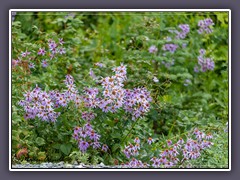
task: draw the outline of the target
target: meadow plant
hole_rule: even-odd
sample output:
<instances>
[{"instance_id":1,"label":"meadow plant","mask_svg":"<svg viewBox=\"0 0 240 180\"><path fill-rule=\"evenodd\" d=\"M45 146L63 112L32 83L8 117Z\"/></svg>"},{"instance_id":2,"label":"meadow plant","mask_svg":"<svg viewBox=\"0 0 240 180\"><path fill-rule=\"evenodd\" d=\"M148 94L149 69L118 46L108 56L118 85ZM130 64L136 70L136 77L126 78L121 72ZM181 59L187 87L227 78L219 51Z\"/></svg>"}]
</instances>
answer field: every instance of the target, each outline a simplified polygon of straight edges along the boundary
<instances>
[{"instance_id":1,"label":"meadow plant","mask_svg":"<svg viewBox=\"0 0 240 180\"><path fill-rule=\"evenodd\" d=\"M205 133L199 129L189 130L197 124L200 129L203 123L213 127L216 119L225 119L224 115L218 112L219 107L226 109L222 96L216 93L222 85L223 74L217 74L220 69L219 52L211 51L213 44L207 47L216 19L208 18L198 21L177 21L177 25L157 18L157 20L146 17L138 19L134 17L137 23L129 24L130 28L115 28L118 17L114 15L109 19L95 19L98 23L94 25L94 20L90 21L91 16L74 13L66 13L53 22L58 25L60 35L46 35L39 30L33 38L40 38L37 42L21 49L15 48L12 63L12 69L14 73L14 83L19 83L18 87L24 87L29 90L15 93L14 99L21 108L17 113L23 111L24 121L14 114L15 125L24 124L20 132L14 130L14 140L17 144L17 158L22 154L40 160L46 159L57 160L70 160L68 156L72 151L79 152L84 157L89 157L83 161L88 162L92 158L96 158L105 163L119 165L123 168L187 168L195 166L194 161L200 161L208 155L210 148L219 148L215 141L217 134ZM111 38L122 40L115 44L111 44L112 39L107 39L108 35L105 30L105 26L111 29ZM26 133L33 133L32 138L38 144L26 142L29 138ZM13 12L12 17L15 28L19 28ZM19 150L19 142L27 146ZM213 77L206 79L210 70ZM203 42L196 40L201 37L206 38ZM24 38L16 36L14 41ZM75 44L70 51L69 44ZM122 24L132 22L127 19ZM225 38L221 37L217 45ZM224 130L228 132L228 123ZM220 30L214 28L214 33ZM197 58L197 63L191 60ZM34 130L28 128L37 126ZM84 22L89 25L83 27ZM205 72L199 77L200 72ZM119 22L125 20L120 18ZM17 14L16 19L20 18Z\"/></svg>"},{"instance_id":2,"label":"meadow plant","mask_svg":"<svg viewBox=\"0 0 240 180\"><path fill-rule=\"evenodd\" d=\"M158 157L151 157L148 162L142 163L142 161L136 159L141 159L141 153L140 151L141 143L135 139L135 144L128 143L130 144L124 148L123 152L128 159L130 159L130 162L123 163L121 167L128 168L177 168L186 167L190 163L191 165L191 160L194 160L200 158L202 152L207 149L212 147L215 144L209 140L213 139L213 135L210 133L206 134L198 129L196 128L191 132L190 132L184 141L182 137L178 141L166 140L166 147L168 147L160 152ZM151 142L149 138L147 141L150 146L152 145L152 140ZM154 142L157 143L162 144L162 142Z\"/></svg>"}]
</instances>

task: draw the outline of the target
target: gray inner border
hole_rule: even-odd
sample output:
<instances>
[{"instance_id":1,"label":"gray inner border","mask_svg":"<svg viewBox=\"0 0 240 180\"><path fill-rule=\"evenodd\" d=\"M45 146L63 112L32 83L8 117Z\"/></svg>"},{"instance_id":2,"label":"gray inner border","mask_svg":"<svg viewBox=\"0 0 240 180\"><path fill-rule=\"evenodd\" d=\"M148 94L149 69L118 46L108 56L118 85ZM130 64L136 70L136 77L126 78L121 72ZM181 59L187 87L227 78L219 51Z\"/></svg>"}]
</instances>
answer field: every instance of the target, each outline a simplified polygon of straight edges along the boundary
<instances>
[{"instance_id":1,"label":"gray inner border","mask_svg":"<svg viewBox=\"0 0 240 180\"><path fill-rule=\"evenodd\" d=\"M234 79L234 73L237 73L237 68L240 63L239 61L233 59L238 57L240 51L237 50L239 37L238 32L240 32L239 25L237 25L237 17L240 17L238 9L240 1L235 0L211 0L207 1L173 0L162 2L158 2L157 0L145 1L141 0L135 1L129 1L123 0L120 2L105 0L90 0L86 1L74 0L69 0L66 5L64 0L54 0L50 1L44 0L33 2L26 0L22 0L18 2L14 2L13 0L9 0L1 3L1 20L0 31L2 34L3 41L0 42L0 54L3 55L2 59L0 75L2 80L0 102L1 107L0 110L2 125L1 123L0 139L1 146L0 151L0 174L4 179L13 178L23 179L30 178L42 179L42 176L31 175L32 172L9 172L8 167L9 160L8 157L9 152L8 139L8 125L9 119L8 115L9 109L8 99L9 95L8 87L9 83L8 76L8 51L6 50L8 46L8 11L15 8L24 9L30 8L41 9L49 9L53 8L66 9L66 8L70 9L77 8L81 9L88 8L96 9L105 8L117 9L119 8L128 9L132 8L149 9L155 8L162 9L168 8L173 9L189 8L194 9L194 8L209 9L232 9L232 80L232 92L239 92L240 86L237 86L237 78ZM191 173L202 173L204 172L124 172L83 172L79 175L76 176L71 174L63 175L57 175L55 171L51 178L63 179L76 177L79 178L85 178L83 177L102 179L110 178L121 179L125 178L133 173L135 173L133 179L145 179L149 176L151 179L158 178L163 178L164 176L168 178L173 179L180 177L178 173L184 173L181 178L201 179L206 177L213 178L215 177L219 179L233 178L237 178L240 174L238 170L239 162L239 158L238 153L240 149L238 139L234 137L240 134L238 129L239 125L237 125L238 121L234 122L235 117L238 111L233 109L238 107L236 103L239 95L237 93L236 96L232 101L232 147L232 172L206 172L200 176ZM51 177L50 172L33 172L35 173L41 173L46 176Z\"/></svg>"}]
</instances>

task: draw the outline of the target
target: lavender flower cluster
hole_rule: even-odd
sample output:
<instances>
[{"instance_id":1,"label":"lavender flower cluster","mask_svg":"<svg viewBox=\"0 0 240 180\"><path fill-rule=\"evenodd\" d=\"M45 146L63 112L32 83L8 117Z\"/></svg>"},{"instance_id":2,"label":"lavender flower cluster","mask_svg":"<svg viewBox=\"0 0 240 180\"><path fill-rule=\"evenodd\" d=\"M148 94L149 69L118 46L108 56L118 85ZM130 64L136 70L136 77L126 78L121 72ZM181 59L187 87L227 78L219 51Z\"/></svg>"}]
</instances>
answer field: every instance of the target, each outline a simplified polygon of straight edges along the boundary
<instances>
[{"instance_id":1,"label":"lavender flower cluster","mask_svg":"<svg viewBox=\"0 0 240 180\"><path fill-rule=\"evenodd\" d=\"M150 107L150 103L148 103L152 101L152 97L151 99L150 94L145 88L135 88L132 90L127 89L126 88L125 93L126 100L124 104L124 109L128 112L132 114L132 119L134 120L140 117L144 116L144 114L148 112Z\"/></svg>"},{"instance_id":2,"label":"lavender flower cluster","mask_svg":"<svg viewBox=\"0 0 240 180\"><path fill-rule=\"evenodd\" d=\"M167 44L163 45L162 49L165 51L170 51L168 52L174 53L178 47L178 45L174 44Z\"/></svg>"},{"instance_id":3,"label":"lavender flower cluster","mask_svg":"<svg viewBox=\"0 0 240 180\"><path fill-rule=\"evenodd\" d=\"M123 108L127 112L132 114L132 119L134 120L142 116L149 111L150 103L152 99L149 92L144 88L134 88L133 90L129 89L124 89L124 82L127 78L126 74L127 74L125 65L121 64L121 66L112 69L115 75L103 78L100 81L103 90L101 96L98 89L99 88L85 88L84 93L83 99L84 101L85 107L92 108L100 108L104 112L110 112L115 113L118 109Z\"/></svg>"},{"instance_id":4,"label":"lavender flower cluster","mask_svg":"<svg viewBox=\"0 0 240 180\"><path fill-rule=\"evenodd\" d=\"M19 105L23 107L26 113L24 117L26 119L33 119L36 117L37 117L44 121L48 121L55 122L57 118L60 114L59 112L54 112L54 103L52 100L51 96L45 91L43 91L37 86L31 92L29 91L25 94L24 95L25 99L19 101Z\"/></svg>"},{"instance_id":5,"label":"lavender flower cluster","mask_svg":"<svg viewBox=\"0 0 240 180\"><path fill-rule=\"evenodd\" d=\"M74 129L73 138L78 142L78 146L79 148L83 153L87 151L88 148L92 147L93 149L97 149L101 148L101 143L99 142L100 136L99 134L95 132L95 131L90 123L86 123L83 127L75 127ZM108 150L108 146L105 144L103 145L102 146L102 150L106 152Z\"/></svg>"},{"instance_id":6,"label":"lavender flower cluster","mask_svg":"<svg viewBox=\"0 0 240 180\"><path fill-rule=\"evenodd\" d=\"M48 94L46 91L42 91L37 85L32 91L28 91L28 92L24 94L25 99L19 101L19 105L23 107L26 113L24 117L26 118L24 119L33 119L36 117L40 118L41 120L51 122L55 122L57 118L60 114L60 112L55 112L54 109L60 107L66 107L70 101L74 102L76 106L80 106L81 98L78 94L78 92L75 88L73 77L71 75L67 75L66 78L65 83L67 87L67 89L63 92L62 93L58 91L50 91Z\"/></svg>"},{"instance_id":7,"label":"lavender flower cluster","mask_svg":"<svg viewBox=\"0 0 240 180\"><path fill-rule=\"evenodd\" d=\"M178 32L180 31L175 31L176 35L176 37L174 38L178 39L182 39L186 38L187 34L190 32L190 28L188 24L180 24L179 27L182 31Z\"/></svg>"},{"instance_id":8,"label":"lavender flower cluster","mask_svg":"<svg viewBox=\"0 0 240 180\"><path fill-rule=\"evenodd\" d=\"M178 143L173 144L171 140L167 140L167 144L168 148L163 151L159 154L159 158L155 157L153 157L150 161L152 162L152 166L155 168L163 167L166 168L170 168L178 165L183 164L183 162L188 160L195 159L199 158L201 154L201 151L207 148L209 148L214 144L211 142L206 140L209 140L213 138L212 134L207 134L207 135L201 131L197 129L195 129L193 133L194 136L195 134L195 140L190 137L187 138L186 142L181 138L176 142Z\"/></svg>"},{"instance_id":9,"label":"lavender flower cluster","mask_svg":"<svg viewBox=\"0 0 240 180\"><path fill-rule=\"evenodd\" d=\"M135 156L134 157L131 161L124 164L123 162L122 167L129 168L145 168L149 167L160 168L169 168L182 165L184 162L190 160L199 158L201 155L201 151L211 147L214 144L208 140L212 139L213 137L211 133L206 134L196 128L191 134L187 137L186 142L181 138L174 144L173 144L172 140L167 140L166 143L168 148L167 148L160 153L158 157L152 157L149 164L147 163L143 163L135 158L139 155L140 145L140 141L137 137L134 141L136 143L135 145L131 144L125 147L124 151L123 151L126 156L128 159L132 156ZM153 142L152 137L150 143L148 138L148 142L149 146Z\"/></svg>"},{"instance_id":10,"label":"lavender flower cluster","mask_svg":"<svg viewBox=\"0 0 240 180\"><path fill-rule=\"evenodd\" d=\"M136 144L134 145L130 143L127 147L126 145L124 150L125 151L123 151L127 158L131 158L129 157L139 155L140 145L140 140L137 136L134 141Z\"/></svg>"},{"instance_id":11,"label":"lavender flower cluster","mask_svg":"<svg viewBox=\"0 0 240 180\"><path fill-rule=\"evenodd\" d=\"M135 159L137 158L132 158L130 162L124 163L126 164L122 163L121 166L123 168L148 168L150 165L146 163L144 163L140 160Z\"/></svg>"},{"instance_id":12,"label":"lavender flower cluster","mask_svg":"<svg viewBox=\"0 0 240 180\"><path fill-rule=\"evenodd\" d=\"M88 112L84 111L86 112L82 112L82 119L83 119L89 122L95 118L97 116L92 112Z\"/></svg>"},{"instance_id":13,"label":"lavender flower cluster","mask_svg":"<svg viewBox=\"0 0 240 180\"><path fill-rule=\"evenodd\" d=\"M123 107L124 110L132 115L132 119L134 120L142 116L149 111L150 107L150 103L152 99L149 92L144 88L124 89L123 86L124 86L123 82L127 79L126 74L126 67L122 63L120 67L113 68L115 75L110 77L102 78L101 83L103 91L101 97L96 97L99 93L98 88L84 88L84 95L82 96L79 95L75 85L73 77L70 75L66 75L66 79L64 81L67 89L62 92L60 92L57 90L50 91L49 93L45 93L51 103L52 108L49 109L53 112L53 108L66 107L70 101L74 102L76 107L80 106L81 102L84 102L85 107L90 108L100 108L104 112L110 112L114 113L119 109ZM29 103L33 103L35 108L35 104L39 104L39 97L41 94L33 94L29 92L31 99ZM84 112L81 117L89 121L96 116L93 114ZM45 116L50 113L44 112L44 120L48 120ZM23 101L21 103L25 108L25 104L29 105ZM32 102L32 97L38 100ZM28 115L33 114L26 110ZM32 120L35 117L30 116ZM54 121L57 119L54 115ZM26 94L23 96L27 96ZM38 113L41 111L37 111Z\"/></svg>"},{"instance_id":14,"label":"lavender flower cluster","mask_svg":"<svg viewBox=\"0 0 240 180\"><path fill-rule=\"evenodd\" d=\"M61 107L66 107L70 101L74 102L75 106L78 108L82 101L81 97L78 92L74 83L74 79L70 74L66 75L66 79L64 80L65 86L66 84L67 89L65 89L61 94L60 92L56 90L54 91L50 91L50 93L51 97L55 104L55 106L56 108Z\"/></svg>"},{"instance_id":15,"label":"lavender flower cluster","mask_svg":"<svg viewBox=\"0 0 240 180\"><path fill-rule=\"evenodd\" d=\"M210 58L205 58L206 50L202 49L200 49L199 53L201 54L198 57L198 65L200 66L195 66L194 69L195 72L199 72L199 68L202 72L204 72L208 70L213 70L215 66L214 61Z\"/></svg>"},{"instance_id":16,"label":"lavender flower cluster","mask_svg":"<svg viewBox=\"0 0 240 180\"><path fill-rule=\"evenodd\" d=\"M57 44L54 40L50 39L48 40L48 44L49 52L46 51L44 47L39 48L39 49L36 55L41 56L45 58L41 60L41 64L43 68L46 68L49 64L47 59L49 54L51 60L52 59L57 55L57 54L62 55L66 53L66 51L64 47L62 47L65 42L64 42L62 38L59 38ZM14 67L19 64L22 60L26 60L29 61L28 67L31 69L35 68L35 63L30 61L34 58L28 56L32 53L26 50L25 52L21 52L21 55L17 58L19 59L13 60L13 67Z\"/></svg>"},{"instance_id":17,"label":"lavender flower cluster","mask_svg":"<svg viewBox=\"0 0 240 180\"><path fill-rule=\"evenodd\" d=\"M203 20L200 20L198 23L199 28L198 33L201 34L205 33L208 34L212 33L214 31L209 27L211 26L215 25L214 24L211 18L207 18Z\"/></svg>"},{"instance_id":18,"label":"lavender flower cluster","mask_svg":"<svg viewBox=\"0 0 240 180\"><path fill-rule=\"evenodd\" d=\"M140 145L140 140L137 136L134 141L135 144L131 144L131 142L127 147L126 145L124 150L123 152L129 160L131 156L135 156L135 157L139 155ZM131 162L126 162L125 164L123 163L122 162L121 167L126 168L146 168L150 166L149 164L145 163L144 163L140 160L135 159L137 158L133 158L129 161Z\"/></svg>"},{"instance_id":19,"label":"lavender flower cluster","mask_svg":"<svg viewBox=\"0 0 240 180\"><path fill-rule=\"evenodd\" d=\"M58 42L57 44L54 40L50 39L48 41L48 47L50 55L49 54L50 58L51 59L52 59L58 54L60 54L61 55L66 53L65 48L64 48L61 46L65 43L61 37L60 39L59 37ZM44 56L46 53L46 51L44 47L42 49L41 47L38 51L38 55L40 55Z\"/></svg>"}]
</instances>

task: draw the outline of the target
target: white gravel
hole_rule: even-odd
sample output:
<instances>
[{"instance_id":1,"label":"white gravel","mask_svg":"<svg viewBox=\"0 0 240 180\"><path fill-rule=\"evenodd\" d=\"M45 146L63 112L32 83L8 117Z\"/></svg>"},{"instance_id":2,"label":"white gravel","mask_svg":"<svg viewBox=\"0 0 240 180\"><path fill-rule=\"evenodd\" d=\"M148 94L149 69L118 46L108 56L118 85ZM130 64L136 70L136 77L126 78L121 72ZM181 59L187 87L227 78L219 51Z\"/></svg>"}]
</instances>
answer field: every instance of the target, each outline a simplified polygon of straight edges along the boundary
<instances>
[{"instance_id":1,"label":"white gravel","mask_svg":"<svg viewBox=\"0 0 240 180\"><path fill-rule=\"evenodd\" d=\"M121 166L108 166L101 163L97 165L86 165L82 163L78 164L79 163L75 162L72 164L65 163L62 161L58 163L44 162L46 163L36 164L32 164L28 163L24 164L12 164L12 169L21 169L38 168L36 169L43 168L74 168L121 168Z\"/></svg>"}]
</instances>

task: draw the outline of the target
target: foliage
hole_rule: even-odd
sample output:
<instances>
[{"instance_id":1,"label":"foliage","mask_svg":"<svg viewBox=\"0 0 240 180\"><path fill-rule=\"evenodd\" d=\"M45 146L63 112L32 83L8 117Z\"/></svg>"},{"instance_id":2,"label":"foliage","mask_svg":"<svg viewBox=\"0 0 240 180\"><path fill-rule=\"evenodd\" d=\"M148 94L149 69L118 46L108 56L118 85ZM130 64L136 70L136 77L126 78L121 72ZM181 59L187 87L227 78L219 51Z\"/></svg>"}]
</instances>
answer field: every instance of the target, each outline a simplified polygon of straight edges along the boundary
<instances>
[{"instance_id":1,"label":"foliage","mask_svg":"<svg viewBox=\"0 0 240 180\"><path fill-rule=\"evenodd\" d=\"M136 136L147 144L148 138L151 137L157 141L150 146L143 146L140 159L149 163L151 157L157 156L159 147L169 139L189 132L196 128L214 131L212 141L214 145L203 153L200 158L190 161L192 167L228 168L228 135L221 132L228 120L228 21L228 14L224 12L125 12L112 13L94 12L17 12L12 23L12 154L14 163L20 160L33 161L76 161L88 164L96 164L100 162L111 165L125 163L128 159L123 152L127 143L132 143ZM75 89L79 96L86 95L86 88L98 88L100 94L105 90L100 81L104 78L113 76L112 68L121 66L122 62L126 66L127 78L123 83L123 89L146 88L152 98L149 111L143 117L132 120L132 114L120 108L114 113L109 112L104 113L101 108L88 108L83 100L76 105L76 101L68 101L67 106L54 107L54 112L60 113L55 122L43 121L39 118L26 119L26 112L19 102L25 99L26 92L31 91L38 86L44 92L49 93L53 90L64 93L70 84L63 83L68 73L74 80ZM79 151L79 145L73 137L74 129L78 126L82 127L88 122L81 117L83 112L93 113L97 116L90 121L93 131L100 135L101 148L91 148L84 152ZM200 34L199 29L204 26L200 22L210 18L214 24L208 22L210 30ZM107 144L107 151L102 147Z\"/></svg>"}]
</instances>

